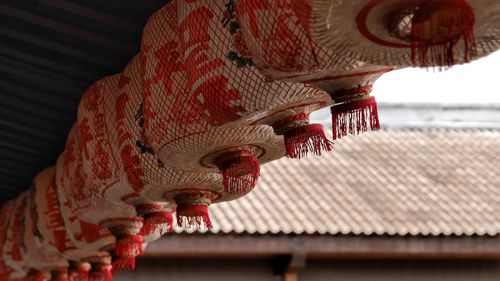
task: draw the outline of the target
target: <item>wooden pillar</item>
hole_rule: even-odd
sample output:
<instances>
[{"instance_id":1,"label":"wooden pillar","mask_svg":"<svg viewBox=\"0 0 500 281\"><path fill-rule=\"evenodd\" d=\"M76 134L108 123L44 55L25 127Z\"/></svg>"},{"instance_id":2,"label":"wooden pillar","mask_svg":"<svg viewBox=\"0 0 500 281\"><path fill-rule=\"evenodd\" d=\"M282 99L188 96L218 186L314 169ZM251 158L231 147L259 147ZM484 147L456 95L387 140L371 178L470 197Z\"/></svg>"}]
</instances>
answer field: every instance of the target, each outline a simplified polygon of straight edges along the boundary
<instances>
[{"instance_id":1,"label":"wooden pillar","mask_svg":"<svg viewBox=\"0 0 500 281\"><path fill-rule=\"evenodd\" d=\"M294 253L289 256L285 256L277 257L274 262L274 269L276 274L282 277L281 280L286 281L299 281L298 274L306 265L306 257L305 253Z\"/></svg>"}]
</instances>

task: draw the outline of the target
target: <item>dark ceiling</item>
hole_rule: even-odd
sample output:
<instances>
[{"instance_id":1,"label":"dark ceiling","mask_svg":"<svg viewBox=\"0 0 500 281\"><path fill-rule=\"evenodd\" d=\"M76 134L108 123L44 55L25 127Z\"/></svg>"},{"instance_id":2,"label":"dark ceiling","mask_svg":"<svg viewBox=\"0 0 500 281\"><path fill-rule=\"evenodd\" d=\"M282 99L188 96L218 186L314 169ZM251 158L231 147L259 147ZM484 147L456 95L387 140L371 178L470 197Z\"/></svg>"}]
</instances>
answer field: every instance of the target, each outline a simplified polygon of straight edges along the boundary
<instances>
[{"instance_id":1,"label":"dark ceiling","mask_svg":"<svg viewBox=\"0 0 500 281\"><path fill-rule=\"evenodd\" d=\"M32 180L40 170L54 164L57 157L63 149L67 133L75 120L78 102L82 94L89 85L104 76L121 71L127 62L138 50L142 28L149 16L167 2L167 0L0 0L0 193L0 203L15 196L29 187Z\"/></svg>"}]
</instances>

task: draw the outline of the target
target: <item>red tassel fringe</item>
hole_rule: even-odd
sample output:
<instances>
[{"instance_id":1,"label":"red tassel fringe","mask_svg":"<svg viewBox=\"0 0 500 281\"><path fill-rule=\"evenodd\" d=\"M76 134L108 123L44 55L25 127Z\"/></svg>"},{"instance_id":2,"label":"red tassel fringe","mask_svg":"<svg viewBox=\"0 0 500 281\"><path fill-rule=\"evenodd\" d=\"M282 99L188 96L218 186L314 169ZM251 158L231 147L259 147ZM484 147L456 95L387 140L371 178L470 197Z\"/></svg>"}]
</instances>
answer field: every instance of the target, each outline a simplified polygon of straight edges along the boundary
<instances>
[{"instance_id":1,"label":"red tassel fringe","mask_svg":"<svg viewBox=\"0 0 500 281\"><path fill-rule=\"evenodd\" d=\"M254 188L260 175L260 164L258 159L252 155L239 155L241 156L234 157L227 160L222 163L221 168L222 173L223 177L223 184L226 192L233 194L245 194Z\"/></svg>"},{"instance_id":2,"label":"red tassel fringe","mask_svg":"<svg viewBox=\"0 0 500 281\"><path fill-rule=\"evenodd\" d=\"M156 212L149 213L143 216L144 219L140 234L144 237L153 233L157 233L160 235L173 231L173 220L172 213L165 211L160 211Z\"/></svg>"},{"instance_id":3,"label":"red tassel fringe","mask_svg":"<svg viewBox=\"0 0 500 281\"><path fill-rule=\"evenodd\" d=\"M305 157L310 153L319 156L322 154L322 151L331 151L332 149L333 143L328 140L323 129L323 126L319 124L304 125L306 126L295 127L285 131L284 136L287 156L290 158L300 158Z\"/></svg>"},{"instance_id":4,"label":"red tassel fringe","mask_svg":"<svg viewBox=\"0 0 500 281\"><path fill-rule=\"evenodd\" d=\"M475 16L473 10L465 0L434 0L432 1L426 1L417 8L412 21L411 39L412 45L412 60L414 65L425 67L434 64L440 66L453 66L456 62L454 47L462 38L465 46L463 61L468 62L476 51L476 45L474 33ZM429 53L431 57L428 58Z\"/></svg>"},{"instance_id":5,"label":"red tassel fringe","mask_svg":"<svg viewBox=\"0 0 500 281\"><path fill-rule=\"evenodd\" d=\"M90 276L89 281L112 281L113 277L112 270L112 266L110 265L103 265L105 266L100 266L95 270L91 272L89 278Z\"/></svg>"},{"instance_id":6,"label":"red tassel fringe","mask_svg":"<svg viewBox=\"0 0 500 281\"><path fill-rule=\"evenodd\" d=\"M117 258L113 260L112 270L112 274L120 271L127 271L134 270L136 265L136 258L135 256L131 256L129 257L117 257Z\"/></svg>"},{"instance_id":7,"label":"red tassel fringe","mask_svg":"<svg viewBox=\"0 0 500 281\"><path fill-rule=\"evenodd\" d=\"M182 203L177 206L176 212L177 220L177 224L181 227L199 229L211 229L212 225L209 214L208 210L208 206L202 205L197 205L185 203Z\"/></svg>"},{"instance_id":8,"label":"red tassel fringe","mask_svg":"<svg viewBox=\"0 0 500 281\"><path fill-rule=\"evenodd\" d=\"M332 106L331 110L332 118L333 139L339 139L349 134L355 135L370 130L375 131L380 129L380 125L378 117L377 104L374 97L370 97L366 99L350 101L337 105Z\"/></svg>"},{"instance_id":9,"label":"red tassel fringe","mask_svg":"<svg viewBox=\"0 0 500 281\"><path fill-rule=\"evenodd\" d=\"M143 251L143 239L141 235L131 235L128 234L117 237L115 246L115 250L114 252L117 257L134 257L140 255L142 255Z\"/></svg>"}]
</instances>

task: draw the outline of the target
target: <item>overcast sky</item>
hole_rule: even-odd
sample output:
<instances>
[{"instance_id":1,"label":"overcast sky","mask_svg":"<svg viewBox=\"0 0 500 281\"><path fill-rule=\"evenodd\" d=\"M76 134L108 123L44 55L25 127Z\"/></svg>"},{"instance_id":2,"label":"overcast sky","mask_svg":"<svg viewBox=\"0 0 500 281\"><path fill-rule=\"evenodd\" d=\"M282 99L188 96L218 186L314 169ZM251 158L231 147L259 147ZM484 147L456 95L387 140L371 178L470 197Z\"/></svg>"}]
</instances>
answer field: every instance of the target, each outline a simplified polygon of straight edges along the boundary
<instances>
[{"instance_id":1,"label":"overcast sky","mask_svg":"<svg viewBox=\"0 0 500 281\"><path fill-rule=\"evenodd\" d=\"M375 83L373 93L379 102L393 102L398 103L402 102L415 103L413 102L436 103L471 104L471 103L490 104L500 104L500 51L487 57L465 65L457 66L445 71L437 72L430 70L409 68L392 72L384 75Z\"/></svg>"}]
</instances>

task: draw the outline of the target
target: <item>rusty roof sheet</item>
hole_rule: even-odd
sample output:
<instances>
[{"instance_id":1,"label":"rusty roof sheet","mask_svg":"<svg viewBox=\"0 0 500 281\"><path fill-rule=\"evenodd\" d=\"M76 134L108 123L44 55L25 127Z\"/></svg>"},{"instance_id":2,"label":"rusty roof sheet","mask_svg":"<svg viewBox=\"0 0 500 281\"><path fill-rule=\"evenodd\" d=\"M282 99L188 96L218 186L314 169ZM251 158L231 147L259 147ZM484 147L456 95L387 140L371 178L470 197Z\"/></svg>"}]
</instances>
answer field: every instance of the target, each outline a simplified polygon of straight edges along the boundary
<instances>
[{"instance_id":1,"label":"rusty roof sheet","mask_svg":"<svg viewBox=\"0 0 500 281\"><path fill-rule=\"evenodd\" d=\"M321 156L298 160L284 159L263 166L261 179L255 190L240 200L212 205L211 214L215 233L286 234L359 235L500 235L500 130L426 129L422 130L386 130L343 139L335 143L333 152Z\"/></svg>"}]
</instances>

